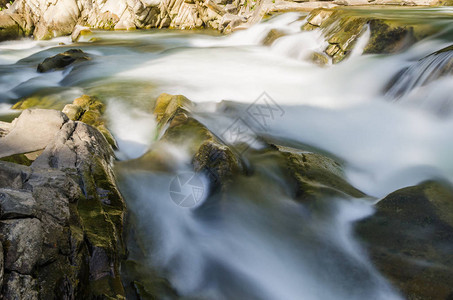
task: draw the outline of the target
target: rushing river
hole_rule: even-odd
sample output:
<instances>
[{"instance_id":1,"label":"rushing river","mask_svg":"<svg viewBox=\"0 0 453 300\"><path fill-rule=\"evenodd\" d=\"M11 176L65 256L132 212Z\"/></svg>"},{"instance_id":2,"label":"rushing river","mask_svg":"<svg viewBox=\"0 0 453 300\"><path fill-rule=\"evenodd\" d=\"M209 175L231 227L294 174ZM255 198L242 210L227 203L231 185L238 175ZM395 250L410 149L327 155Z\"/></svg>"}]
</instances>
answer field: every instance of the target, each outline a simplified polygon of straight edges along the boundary
<instances>
[{"instance_id":1,"label":"rushing river","mask_svg":"<svg viewBox=\"0 0 453 300\"><path fill-rule=\"evenodd\" d=\"M447 76L428 82L411 81L411 88L399 91L397 101L384 91L389 81L404 68L408 67L407 75L416 78L435 70L431 62L417 67L417 60L451 44L453 26L450 9L412 9L405 13L392 12L399 18L421 18L426 22L437 22L443 29L440 34L417 43L402 53L391 55L361 55L368 36L366 32L360 39L352 55L340 64L321 67L308 59L313 51L323 51L326 43L320 31L301 32L300 27L304 22L300 14L291 13L280 15L246 30L225 37L209 31L186 32L159 30L127 32L96 32L73 45L67 37L41 42L26 40L0 43L0 117L7 119L17 114L9 107L19 99L32 96L44 97L51 107L60 108L82 94L96 95L106 102L108 123L119 145L117 174L131 214L127 238L130 259L138 262L137 276L146 283L149 277L167 278L178 294L187 299L397 299L401 296L376 270L352 233L353 222L372 213L374 201L397 189L433 178L453 181L453 139L453 76ZM329 209L318 211L294 202L285 191L286 184L278 172L279 166L270 158L249 154L247 158L254 171L253 176L235 178L226 193L211 195L202 179L203 197L226 197L221 208L212 206L198 210L179 207L170 198L170 183L178 173L188 171L190 159L176 147L163 149L176 168L176 172L162 172L151 169L124 167L129 160L140 157L155 144L158 132L150 109L161 92L184 95L198 104L193 115L218 136L239 117L246 119L255 134L284 145L309 147L334 156L344 165L347 179L353 185L370 196L369 200L345 199L325 199ZM79 48L92 56L91 60L62 71L38 74L35 66L45 58L72 48ZM264 94L278 107L278 114L263 126L243 113ZM271 29L280 29L287 34L269 46L263 46L263 40ZM162 299L173 299L175 295L155 284Z\"/></svg>"}]
</instances>

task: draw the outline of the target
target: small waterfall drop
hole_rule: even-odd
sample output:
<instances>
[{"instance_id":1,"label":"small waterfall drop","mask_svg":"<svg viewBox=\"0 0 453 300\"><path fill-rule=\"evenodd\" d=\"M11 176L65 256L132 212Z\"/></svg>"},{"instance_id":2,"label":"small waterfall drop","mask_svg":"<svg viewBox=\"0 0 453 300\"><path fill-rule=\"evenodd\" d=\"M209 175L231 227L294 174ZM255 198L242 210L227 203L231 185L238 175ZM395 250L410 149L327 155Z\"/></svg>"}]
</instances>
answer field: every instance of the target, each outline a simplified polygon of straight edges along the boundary
<instances>
[{"instance_id":1,"label":"small waterfall drop","mask_svg":"<svg viewBox=\"0 0 453 300\"><path fill-rule=\"evenodd\" d=\"M391 81L387 88L386 97L393 99L398 99L407 95L416 89L424 86L442 77L453 74L453 47L448 47L425 57L399 72Z\"/></svg>"}]
</instances>

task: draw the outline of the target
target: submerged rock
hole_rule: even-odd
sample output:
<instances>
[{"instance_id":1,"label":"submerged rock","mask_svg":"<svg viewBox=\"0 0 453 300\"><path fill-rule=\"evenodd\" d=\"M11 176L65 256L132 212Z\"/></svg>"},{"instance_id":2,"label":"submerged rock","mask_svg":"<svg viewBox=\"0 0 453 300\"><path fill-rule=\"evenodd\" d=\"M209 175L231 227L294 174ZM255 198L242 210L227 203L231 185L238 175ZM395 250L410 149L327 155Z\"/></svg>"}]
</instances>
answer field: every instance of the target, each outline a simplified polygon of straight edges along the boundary
<instances>
[{"instance_id":1,"label":"submerged rock","mask_svg":"<svg viewBox=\"0 0 453 300\"><path fill-rule=\"evenodd\" d=\"M323 154L317 153L286 147L276 145L272 145L271 149L265 151L268 155L273 154L275 159L280 160L280 165L284 167L285 172L289 182L293 182L294 188L294 198L299 201L305 202L310 201L314 201L323 197L328 196L352 197L359 198L366 197L366 195L348 183L343 172L341 165L331 158Z\"/></svg>"},{"instance_id":2,"label":"submerged rock","mask_svg":"<svg viewBox=\"0 0 453 300\"><path fill-rule=\"evenodd\" d=\"M263 45L268 46L272 45L273 44L275 40L286 35L283 31L276 29L271 29L262 42Z\"/></svg>"},{"instance_id":3,"label":"submerged rock","mask_svg":"<svg viewBox=\"0 0 453 300\"><path fill-rule=\"evenodd\" d=\"M90 57L80 49L72 49L67 51L45 59L45 60L37 66L37 71L41 73L62 69L75 62L81 61L85 61L90 59Z\"/></svg>"},{"instance_id":4,"label":"submerged rock","mask_svg":"<svg viewBox=\"0 0 453 300\"><path fill-rule=\"evenodd\" d=\"M356 233L362 239L378 269L409 299L450 299L453 295L453 187L448 184L432 181L428 181L418 185L401 189L390 194L376 204L376 213L356 224Z\"/></svg>"}]
</instances>

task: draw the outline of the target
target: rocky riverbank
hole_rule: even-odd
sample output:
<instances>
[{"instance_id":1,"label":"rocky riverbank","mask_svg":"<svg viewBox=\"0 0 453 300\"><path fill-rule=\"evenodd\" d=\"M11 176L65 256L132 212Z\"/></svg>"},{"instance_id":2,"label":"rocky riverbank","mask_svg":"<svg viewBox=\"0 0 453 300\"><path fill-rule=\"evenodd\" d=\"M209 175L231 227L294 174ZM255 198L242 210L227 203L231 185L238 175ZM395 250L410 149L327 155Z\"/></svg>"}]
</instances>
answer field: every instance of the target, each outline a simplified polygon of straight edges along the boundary
<instances>
[{"instance_id":1,"label":"rocky riverbank","mask_svg":"<svg viewBox=\"0 0 453 300\"><path fill-rule=\"evenodd\" d=\"M146 29L151 28L177 28L182 29L205 28L213 28L226 33L236 30L246 28L262 20L265 16L277 13L292 11L310 11L317 8L332 8L338 6L372 6L381 5L428 6L448 4L440 0L381 0L377 1L357 0L302 1L268 0L236 0L232 1L218 0L201 1L197 0L152 1L144 0L111 0L107 1L79 0L60 0L49 2L45 2L33 0L17 0L11 4L7 4L8 8L0 11L0 41L33 35L34 39L47 39L58 36L69 34L90 28L112 30Z\"/></svg>"}]
</instances>

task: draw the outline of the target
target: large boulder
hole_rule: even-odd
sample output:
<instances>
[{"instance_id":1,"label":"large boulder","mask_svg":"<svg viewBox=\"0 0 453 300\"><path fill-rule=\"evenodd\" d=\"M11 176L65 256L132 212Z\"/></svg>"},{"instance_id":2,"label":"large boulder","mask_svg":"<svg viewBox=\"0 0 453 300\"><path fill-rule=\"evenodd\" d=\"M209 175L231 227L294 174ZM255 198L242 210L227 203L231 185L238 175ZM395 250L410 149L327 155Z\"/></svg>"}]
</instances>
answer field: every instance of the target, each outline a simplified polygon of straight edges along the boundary
<instances>
[{"instance_id":1,"label":"large boulder","mask_svg":"<svg viewBox=\"0 0 453 300\"><path fill-rule=\"evenodd\" d=\"M392 193L377 203L375 214L361 221L356 224L356 232L367 248L375 265L408 299L452 299L453 293L453 186L442 182L428 181L415 186L404 188Z\"/></svg>"},{"instance_id":2,"label":"large boulder","mask_svg":"<svg viewBox=\"0 0 453 300\"><path fill-rule=\"evenodd\" d=\"M56 134L67 120L67 117L61 112L54 110L32 109L27 109L13 122L8 134L5 137L1 138L0 149L0 157L6 157L15 154L25 153L43 149L54 139Z\"/></svg>"},{"instance_id":3,"label":"large boulder","mask_svg":"<svg viewBox=\"0 0 453 300\"><path fill-rule=\"evenodd\" d=\"M3 246L4 264L0 270L0 274L5 274L3 283L2 292L5 299L76 299L80 298L95 299L124 299L124 290L121 283L119 267L121 258L124 254L124 246L122 240L122 230L125 207L123 199L116 186L112 165L114 157L113 150L104 137L98 130L84 123L71 121L63 114L57 111L38 110L24 111L8 134L0 139L0 146L11 135L18 139L23 135L28 144L44 150L29 167L9 162L0 162L0 241ZM28 131L24 120L29 114L50 115L60 117L62 122L46 140L46 146L40 138L33 140L27 137ZM41 118L41 127L53 127L45 122L53 123L51 118Z\"/></svg>"}]
</instances>

